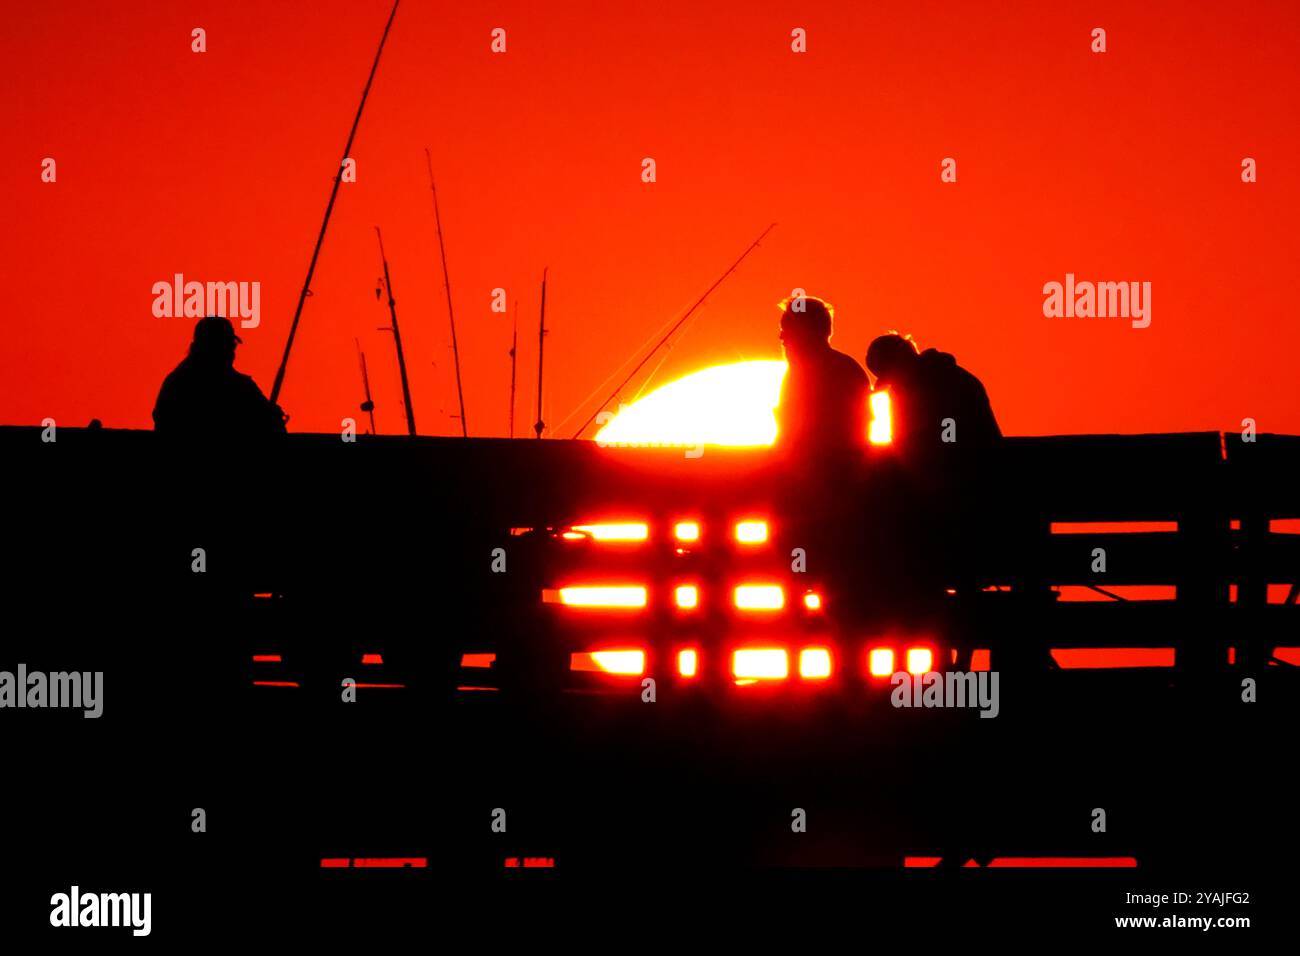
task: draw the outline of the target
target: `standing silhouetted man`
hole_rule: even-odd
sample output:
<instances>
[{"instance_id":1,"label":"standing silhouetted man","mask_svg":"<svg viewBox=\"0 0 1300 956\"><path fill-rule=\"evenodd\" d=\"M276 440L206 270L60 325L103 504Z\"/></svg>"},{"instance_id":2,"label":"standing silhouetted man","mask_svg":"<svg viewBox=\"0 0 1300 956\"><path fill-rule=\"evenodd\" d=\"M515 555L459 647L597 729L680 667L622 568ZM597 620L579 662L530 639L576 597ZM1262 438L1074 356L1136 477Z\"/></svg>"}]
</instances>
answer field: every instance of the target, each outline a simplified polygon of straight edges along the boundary
<instances>
[{"instance_id":1,"label":"standing silhouetted man","mask_svg":"<svg viewBox=\"0 0 1300 956\"><path fill-rule=\"evenodd\" d=\"M780 400L776 413L778 426L777 445L789 451L834 454L863 448L866 442L867 406L870 386L865 372L853 358L832 348L829 341L832 334L833 308L822 299L805 296L785 300L780 306L782 313L780 333L788 368L781 387Z\"/></svg>"},{"instance_id":2,"label":"standing silhouetted man","mask_svg":"<svg viewBox=\"0 0 1300 956\"><path fill-rule=\"evenodd\" d=\"M853 358L830 347L834 309L820 298L800 297L783 301L780 334L787 362L776 413L778 432L776 442L781 470L777 510L782 519L778 535L791 555L796 547L805 558L808 583L820 589L831 606L845 606L852 591L853 559L846 551L857 545L843 530L856 526L861 495L855 480L865 455L869 382L865 372Z\"/></svg>"},{"instance_id":3,"label":"standing silhouetted man","mask_svg":"<svg viewBox=\"0 0 1300 956\"><path fill-rule=\"evenodd\" d=\"M242 343L229 320L221 317L205 317L197 322L188 355L164 380L153 411L156 432L189 438L255 438L285 434L285 417L278 405L272 405L251 377L233 369L236 346Z\"/></svg>"}]
</instances>

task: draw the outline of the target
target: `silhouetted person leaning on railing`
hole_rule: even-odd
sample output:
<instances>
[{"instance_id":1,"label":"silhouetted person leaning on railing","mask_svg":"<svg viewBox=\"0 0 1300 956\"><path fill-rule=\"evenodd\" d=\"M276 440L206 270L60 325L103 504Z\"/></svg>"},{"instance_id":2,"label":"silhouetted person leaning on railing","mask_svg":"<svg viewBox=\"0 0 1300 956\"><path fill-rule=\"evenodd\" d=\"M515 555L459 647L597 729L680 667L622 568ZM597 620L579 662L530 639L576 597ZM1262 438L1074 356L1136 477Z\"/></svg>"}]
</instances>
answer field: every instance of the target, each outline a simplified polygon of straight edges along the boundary
<instances>
[{"instance_id":1,"label":"silhouetted person leaning on railing","mask_svg":"<svg viewBox=\"0 0 1300 956\"><path fill-rule=\"evenodd\" d=\"M233 369L236 346L243 343L227 318L205 317L197 322L188 355L164 380L153 411L156 432L170 436L201 440L231 438L238 440L284 435L286 417L280 408L269 401L251 377Z\"/></svg>"},{"instance_id":2,"label":"silhouetted person leaning on railing","mask_svg":"<svg viewBox=\"0 0 1300 956\"><path fill-rule=\"evenodd\" d=\"M912 549L915 577L948 587L977 587L990 581L985 580L994 552L1005 545L1008 529L999 528L1000 473L998 463L1002 434L983 384L948 353L932 349L919 351L910 339L893 333L873 339L866 356L867 367L876 378L873 388L889 392L893 454L904 470L910 498L911 531L900 545Z\"/></svg>"},{"instance_id":3,"label":"silhouetted person leaning on railing","mask_svg":"<svg viewBox=\"0 0 1300 956\"><path fill-rule=\"evenodd\" d=\"M873 339L866 356L867 367L876 378L875 389L889 391L894 452L903 460L927 468L959 460L969 460L998 446L1002 435L983 384L975 375L958 365L951 354L930 348L920 353L911 340L895 333Z\"/></svg>"}]
</instances>

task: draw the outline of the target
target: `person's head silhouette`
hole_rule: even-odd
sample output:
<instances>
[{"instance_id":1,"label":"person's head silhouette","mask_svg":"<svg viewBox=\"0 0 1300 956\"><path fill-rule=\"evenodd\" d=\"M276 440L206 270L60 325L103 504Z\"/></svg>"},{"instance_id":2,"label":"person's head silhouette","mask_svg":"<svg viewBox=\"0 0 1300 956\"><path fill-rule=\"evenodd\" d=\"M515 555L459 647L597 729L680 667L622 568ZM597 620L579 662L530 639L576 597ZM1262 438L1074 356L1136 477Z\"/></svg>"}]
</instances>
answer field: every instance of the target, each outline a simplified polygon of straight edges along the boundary
<instances>
[{"instance_id":1,"label":"person's head silhouette","mask_svg":"<svg viewBox=\"0 0 1300 956\"><path fill-rule=\"evenodd\" d=\"M235 333L232 323L224 317L209 316L199 320L196 324L189 353L192 358L203 362L222 365L233 365L236 346L243 342Z\"/></svg>"},{"instance_id":2,"label":"person's head silhouette","mask_svg":"<svg viewBox=\"0 0 1300 956\"><path fill-rule=\"evenodd\" d=\"M821 350L829 349L829 339L832 333L834 308L827 302L819 298L810 296L799 296L786 299L779 304L782 313L780 335L787 357L797 359L802 356Z\"/></svg>"},{"instance_id":3,"label":"person's head silhouette","mask_svg":"<svg viewBox=\"0 0 1300 956\"><path fill-rule=\"evenodd\" d=\"M890 333L878 337L870 343L866 356L867 369L876 377L878 387L885 387L893 380L905 376L919 358L916 346L910 338L894 333Z\"/></svg>"}]
</instances>

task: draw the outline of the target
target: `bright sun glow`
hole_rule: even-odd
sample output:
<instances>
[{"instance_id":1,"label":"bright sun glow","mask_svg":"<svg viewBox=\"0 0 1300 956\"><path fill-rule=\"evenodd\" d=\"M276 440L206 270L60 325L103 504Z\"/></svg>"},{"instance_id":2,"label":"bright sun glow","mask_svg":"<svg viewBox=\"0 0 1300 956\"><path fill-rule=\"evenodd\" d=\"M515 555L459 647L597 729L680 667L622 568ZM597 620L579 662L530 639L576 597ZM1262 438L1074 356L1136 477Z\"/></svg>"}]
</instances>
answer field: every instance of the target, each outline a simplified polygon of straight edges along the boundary
<instances>
[{"instance_id":1,"label":"bright sun glow","mask_svg":"<svg viewBox=\"0 0 1300 956\"><path fill-rule=\"evenodd\" d=\"M623 409L596 434L596 442L618 445L677 445L760 446L773 444L778 433L774 411L779 403L781 385L788 365L782 360L752 360L706 368L669 383ZM893 435L888 392L875 392L870 395L869 433L866 439L873 445L890 444Z\"/></svg>"},{"instance_id":2,"label":"bright sun glow","mask_svg":"<svg viewBox=\"0 0 1300 956\"><path fill-rule=\"evenodd\" d=\"M778 360L755 360L706 368L665 385L623 409L596 434L596 440L603 443L747 446L771 445L776 438L777 428L774 411L779 402L781 383L786 371L786 362Z\"/></svg>"}]
</instances>

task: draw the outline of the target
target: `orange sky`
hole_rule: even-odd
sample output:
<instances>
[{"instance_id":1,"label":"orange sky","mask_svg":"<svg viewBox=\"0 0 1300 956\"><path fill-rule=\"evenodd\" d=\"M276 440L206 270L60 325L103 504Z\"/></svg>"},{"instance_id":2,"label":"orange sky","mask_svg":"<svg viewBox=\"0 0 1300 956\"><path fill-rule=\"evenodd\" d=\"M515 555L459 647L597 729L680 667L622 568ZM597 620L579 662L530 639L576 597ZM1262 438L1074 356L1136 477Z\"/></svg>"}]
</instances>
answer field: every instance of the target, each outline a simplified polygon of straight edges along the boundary
<instances>
[{"instance_id":1,"label":"orange sky","mask_svg":"<svg viewBox=\"0 0 1300 956\"><path fill-rule=\"evenodd\" d=\"M836 345L860 359L875 333L897 327L949 351L983 378L1008 434L1237 428L1248 415L1265 431L1300 432L1294 365L1300 326L1292 312L1300 146L1300 4L1096 3L419 3L408 0L399 12L354 148L360 181L342 187L281 397L293 430L334 431L361 399L354 335L367 351L381 432L404 429L388 314L373 292L381 270L372 226L384 227L421 433L458 433L448 327L423 150L433 149L457 311L471 435L506 434L511 316L490 312L491 290L501 285L521 307L519 430L534 421L538 280L549 264L546 419L566 438L593 407L578 405L667 320L692 302L770 221L781 225L712 299L660 369L656 384L709 363L779 356L774 304L799 285L837 305ZM0 421L147 427L158 384L184 353L194 320L154 318L152 284L173 277L262 283L262 325L246 331L237 364L269 392L339 156L389 7L387 0L10 5L2 37L6 216L0 246L9 309L0 360ZM1042 286L1070 272L1082 279L1152 282L1153 324L1142 331L1119 319L1045 319ZM1109 52L1090 53L1090 30L1107 29ZM940 160L957 159L958 183L940 183ZM807 29L809 53L790 52L792 28ZM1259 183L1240 182L1244 156L1258 160ZM508 30L508 53L492 55L489 32ZM208 53L191 53L190 30L207 30ZM58 182L39 181L43 157L57 159ZM658 182L641 182L642 158L657 160Z\"/></svg>"}]
</instances>

